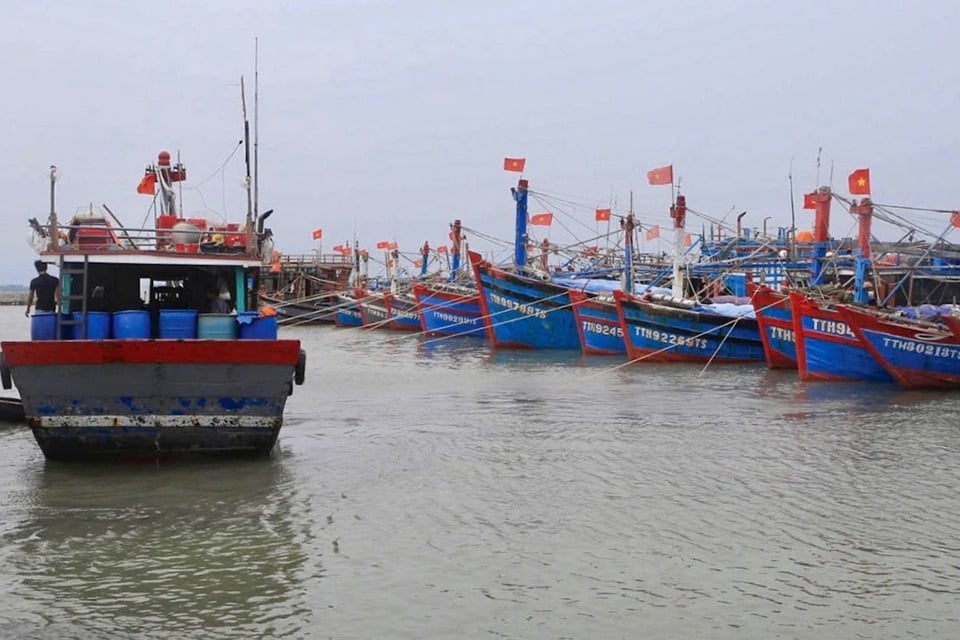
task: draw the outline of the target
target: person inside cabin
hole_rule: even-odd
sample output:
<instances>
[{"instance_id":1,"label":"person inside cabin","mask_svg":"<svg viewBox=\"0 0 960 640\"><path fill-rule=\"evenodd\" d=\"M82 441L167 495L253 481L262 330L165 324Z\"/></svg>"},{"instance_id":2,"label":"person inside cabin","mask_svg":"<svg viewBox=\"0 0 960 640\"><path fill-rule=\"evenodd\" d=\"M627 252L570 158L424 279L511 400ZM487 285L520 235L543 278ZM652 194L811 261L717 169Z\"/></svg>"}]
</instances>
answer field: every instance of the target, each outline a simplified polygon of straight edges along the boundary
<instances>
[{"instance_id":1,"label":"person inside cabin","mask_svg":"<svg viewBox=\"0 0 960 640\"><path fill-rule=\"evenodd\" d=\"M229 314L231 311L231 306L229 301L223 297L221 295L218 288L214 286L207 288L207 306L206 313L219 314Z\"/></svg>"},{"instance_id":2,"label":"person inside cabin","mask_svg":"<svg viewBox=\"0 0 960 640\"><path fill-rule=\"evenodd\" d=\"M41 312L54 312L59 298L59 279L47 273L47 264L40 260L33 262L38 275L30 281L29 292L26 305L25 316L29 317L31 308L36 299L35 310Z\"/></svg>"}]
</instances>

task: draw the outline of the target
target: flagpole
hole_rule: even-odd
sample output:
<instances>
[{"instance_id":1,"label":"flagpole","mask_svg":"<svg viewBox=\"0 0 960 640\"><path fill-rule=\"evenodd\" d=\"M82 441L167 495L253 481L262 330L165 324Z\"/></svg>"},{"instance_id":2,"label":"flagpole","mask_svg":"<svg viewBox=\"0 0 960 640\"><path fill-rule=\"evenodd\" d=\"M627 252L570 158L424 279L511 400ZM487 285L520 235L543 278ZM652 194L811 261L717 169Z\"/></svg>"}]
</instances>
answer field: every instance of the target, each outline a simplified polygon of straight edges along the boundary
<instances>
[{"instance_id":1,"label":"flagpole","mask_svg":"<svg viewBox=\"0 0 960 640\"><path fill-rule=\"evenodd\" d=\"M793 158L791 157L788 173L790 195L791 217L790 237L787 238L787 258L792 261L794 259L796 230L795 217L795 209L793 184L792 177L792 168Z\"/></svg>"}]
</instances>

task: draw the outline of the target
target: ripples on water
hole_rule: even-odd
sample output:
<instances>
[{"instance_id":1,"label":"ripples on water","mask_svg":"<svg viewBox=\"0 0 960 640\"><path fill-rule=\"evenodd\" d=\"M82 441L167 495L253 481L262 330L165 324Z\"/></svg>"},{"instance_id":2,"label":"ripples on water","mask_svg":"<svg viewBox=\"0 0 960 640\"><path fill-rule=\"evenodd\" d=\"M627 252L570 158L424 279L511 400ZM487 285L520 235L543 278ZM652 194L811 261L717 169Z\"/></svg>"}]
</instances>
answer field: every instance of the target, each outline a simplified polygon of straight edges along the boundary
<instances>
[{"instance_id":1,"label":"ripples on water","mask_svg":"<svg viewBox=\"0 0 960 640\"><path fill-rule=\"evenodd\" d=\"M574 353L489 352L479 341L427 341L390 333L320 327L284 330L304 341L309 353L307 384L294 390L278 449L269 460L224 463L92 467L45 464L29 433L17 427L0 430L2 488L0 572L8 586L0 593L0 635L53 637L616 638L660 637L940 638L957 635L960 588L957 413L960 395L908 393L887 385L801 384L795 374L756 367L621 366L618 358L584 358Z\"/></svg>"}]
</instances>

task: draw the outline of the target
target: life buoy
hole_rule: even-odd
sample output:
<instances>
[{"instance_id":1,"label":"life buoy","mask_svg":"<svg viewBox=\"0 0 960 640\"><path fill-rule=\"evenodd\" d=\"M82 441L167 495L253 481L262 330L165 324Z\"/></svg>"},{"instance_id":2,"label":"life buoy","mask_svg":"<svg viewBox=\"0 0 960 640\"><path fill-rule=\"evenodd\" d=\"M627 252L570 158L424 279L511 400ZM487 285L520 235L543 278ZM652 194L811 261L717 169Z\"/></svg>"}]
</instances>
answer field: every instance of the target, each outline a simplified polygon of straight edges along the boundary
<instances>
[{"instance_id":1,"label":"life buoy","mask_svg":"<svg viewBox=\"0 0 960 640\"><path fill-rule=\"evenodd\" d=\"M298 361L295 368L294 377L294 381L296 385L303 385L305 378L305 374L306 352L301 349L299 355Z\"/></svg>"},{"instance_id":2,"label":"life buoy","mask_svg":"<svg viewBox=\"0 0 960 640\"><path fill-rule=\"evenodd\" d=\"M3 389L12 389L12 380L10 368L6 365L4 354L0 351L0 381Z\"/></svg>"}]
</instances>

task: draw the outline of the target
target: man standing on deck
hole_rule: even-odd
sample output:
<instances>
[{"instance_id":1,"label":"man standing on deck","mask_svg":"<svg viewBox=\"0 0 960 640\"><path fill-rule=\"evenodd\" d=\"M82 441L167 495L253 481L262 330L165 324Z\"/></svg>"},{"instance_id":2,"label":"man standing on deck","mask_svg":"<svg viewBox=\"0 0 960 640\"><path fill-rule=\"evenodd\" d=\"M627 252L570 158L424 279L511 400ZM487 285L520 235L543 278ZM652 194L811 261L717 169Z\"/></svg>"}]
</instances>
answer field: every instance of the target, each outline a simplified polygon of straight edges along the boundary
<instances>
[{"instance_id":1,"label":"man standing on deck","mask_svg":"<svg viewBox=\"0 0 960 640\"><path fill-rule=\"evenodd\" d=\"M42 260L38 260L33 263L39 275L30 281L30 288L26 305L25 316L30 317L30 310L36 295L36 311L45 312L55 312L59 288L59 279L47 273L47 266Z\"/></svg>"}]
</instances>

